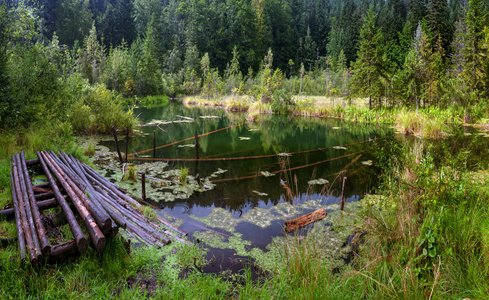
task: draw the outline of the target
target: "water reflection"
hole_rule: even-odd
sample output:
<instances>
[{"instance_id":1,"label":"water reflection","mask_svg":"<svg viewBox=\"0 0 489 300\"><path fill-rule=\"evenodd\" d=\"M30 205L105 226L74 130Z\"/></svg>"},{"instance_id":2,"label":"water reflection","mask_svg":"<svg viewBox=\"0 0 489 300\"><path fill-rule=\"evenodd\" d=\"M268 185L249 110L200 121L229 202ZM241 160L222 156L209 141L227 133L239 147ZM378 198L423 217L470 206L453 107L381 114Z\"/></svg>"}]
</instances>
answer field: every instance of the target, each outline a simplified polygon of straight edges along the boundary
<instances>
[{"instance_id":1,"label":"water reflection","mask_svg":"<svg viewBox=\"0 0 489 300\"><path fill-rule=\"evenodd\" d=\"M169 168L186 168L192 176L197 174L204 179L221 170L212 180L215 186L212 190L194 194L189 199L179 200L165 198L164 188L150 200L162 208L162 212L183 220L180 228L188 232L190 236L204 231L204 227L212 228L212 233L224 238L242 239L251 248L256 247L263 251L274 237L283 235L281 226L285 220L310 212L319 207L336 210L340 201L343 176L347 176L346 195L347 202L357 202L363 194L376 185L378 168L361 162L376 161L374 153L376 147L389 141L394 131L388 127L371 124L358 124L332 119L322 119L285 116L263 116L256 122L248 123L244 114L229 113L218 108L187 108L175 103L164 106L148 108L137 108L135 112L144 124L152 123L158 125L141 127L145 135L131 138L129 144L130 154L139 152L138 157L151 157L153 153L153 130L156 134L156 157L162 159L193 159L196 155L195 142L192 138L196 131L199 135L212 133L198 138L199 161L169 161ZM220 256L229 251L213 249L213 255ZM237 157L248 158L237 160L222 160ZM106 146L113 147L112 143L107 141ZM177 141L181 142L163 147Z\"/></svg>"}]
</instances>

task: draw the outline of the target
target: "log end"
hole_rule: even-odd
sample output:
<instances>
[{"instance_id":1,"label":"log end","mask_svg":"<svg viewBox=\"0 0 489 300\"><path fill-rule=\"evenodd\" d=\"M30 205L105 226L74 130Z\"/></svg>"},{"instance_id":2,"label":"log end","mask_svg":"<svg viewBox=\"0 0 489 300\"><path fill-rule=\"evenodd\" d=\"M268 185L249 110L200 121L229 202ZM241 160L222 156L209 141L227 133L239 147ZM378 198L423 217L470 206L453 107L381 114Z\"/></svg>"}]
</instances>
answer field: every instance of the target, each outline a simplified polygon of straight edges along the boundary
<instances>
[{"instance_id":1,"label":"log end","mask_svg":"<svg viewBox=\"0 0 489 300\"><path fill-rule=\"evenodd\" d=\"M87 241L85 237L83 237L76 240L76 246L80 254L84 254L87 250L88 246Z\"/></svg>"},{"instance_id":2,"label":"log end","mask_svg":"<svg viewBox=\"0 0 489 300\"><path fill-rule=\"evenodd\" d=\"M109 218L107 218L101 225L101 230L104 235L108 235L112 230L112 220Z\"/></svg>"},{"instance_id":3,"label":"log end","mask_svg":"<svg viewBox=\"0 0 489 300\"><path fill-rule=\"evenodd\" d=\"M106 244L106 239L105 237L101 237L101 239L100 237L95 245L94 245L96 250L99 252L103 250L105 248Z\"/></svg>"},{"instance_id":4,"label":"log end","mask_svg":"<svg viewBox=\"0 0 489 300\"><path fill-rule=\"evenodd\" d=\"M51 247L48 243L48 245L44 245L44 247L42 249L42 254L45 256L50 256L51 254Z\"/></svg>"}]
</instances>

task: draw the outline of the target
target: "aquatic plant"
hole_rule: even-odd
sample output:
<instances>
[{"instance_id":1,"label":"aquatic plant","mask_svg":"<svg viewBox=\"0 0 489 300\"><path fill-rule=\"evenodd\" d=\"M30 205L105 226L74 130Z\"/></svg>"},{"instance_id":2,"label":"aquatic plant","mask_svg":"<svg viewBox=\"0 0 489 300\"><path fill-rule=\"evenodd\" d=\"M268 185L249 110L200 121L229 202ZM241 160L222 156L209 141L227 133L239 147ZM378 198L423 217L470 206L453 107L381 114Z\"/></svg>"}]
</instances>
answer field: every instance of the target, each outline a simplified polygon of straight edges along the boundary
<instances>
[{"instance_id":1,"label":"aquatic plant","mask_svg":"<svg viewBox=\"0 0 489 300\"><path fill-rule=\"evenodd\" d=\"M136 172L136 167L132 165L128 165L127 167L127 171L123 176L122 180L127 180L131 181L136 182L138 178L138 176Z\"/></svg>"},{"instance_id":2,"label":"aquatic plant","mask_svg":"<svg viewBox=\"0 0 489 300\"><path fill-rule=\"evenodd\" d=\"M184 167L180 168L180 176L179 178L180 184L184 185L188 182L187 181L188 168Z\"/></svg>"},{"instance_id":3,"label":"aquatic plant","mask_svg":"<svg viewBox=\"0 0 489 300\"><path fill-rule=\"evenodd\" d=\"M91 138L86 144L84 150L84 155L91 156L95 154L95 144L93 140Z\"/></svg>"}]
</instances>

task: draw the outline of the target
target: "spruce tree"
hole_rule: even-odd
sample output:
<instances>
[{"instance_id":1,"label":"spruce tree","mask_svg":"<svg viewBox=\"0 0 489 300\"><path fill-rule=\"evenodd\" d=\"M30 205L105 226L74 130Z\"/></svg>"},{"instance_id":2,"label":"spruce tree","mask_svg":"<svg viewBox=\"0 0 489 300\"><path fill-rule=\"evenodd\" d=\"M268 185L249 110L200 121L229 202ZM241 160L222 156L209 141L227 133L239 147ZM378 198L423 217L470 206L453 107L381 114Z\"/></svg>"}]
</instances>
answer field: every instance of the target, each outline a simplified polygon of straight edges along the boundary
<instances>
[{"instance_id":1,"label":"spruce tree","mask_svg":"<svg viewBox=\"0 0 489 300\"><path fill-rule=\"evenodd\" d=\"M353 71L353 75L351 83L351 87L353 92L361 96L369 96L369 107L372 107L372 97L380 97L382 94L382 79L385 64L382 51L382 45L381 45L383 37L381 31L375 26L376 16L371 5L364 19L364 23L360 33L360 48L358 52L358 57L354 64Z\"/></svg>"}]
</instances>

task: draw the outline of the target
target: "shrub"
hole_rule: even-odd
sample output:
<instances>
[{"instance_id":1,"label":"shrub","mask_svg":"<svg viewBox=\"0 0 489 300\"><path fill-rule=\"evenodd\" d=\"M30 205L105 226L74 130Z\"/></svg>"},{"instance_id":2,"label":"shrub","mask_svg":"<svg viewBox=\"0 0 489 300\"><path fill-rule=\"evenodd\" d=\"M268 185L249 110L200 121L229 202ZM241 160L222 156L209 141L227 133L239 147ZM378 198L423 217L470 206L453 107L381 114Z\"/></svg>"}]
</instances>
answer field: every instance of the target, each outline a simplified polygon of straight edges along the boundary
<instances>
[{"instance_id":1,"label":"shrub","mask_svg":"<svg viewBox=\"0 0 489 300\"><path fill-rule=\"evenodd\" d=\"M289 111L295 104L292 100L291 94L284 89L280 89L273 92L271 99L271 108L273 113L276 114L285 114L289 112Z\"/></svg>"}]
</instances>

